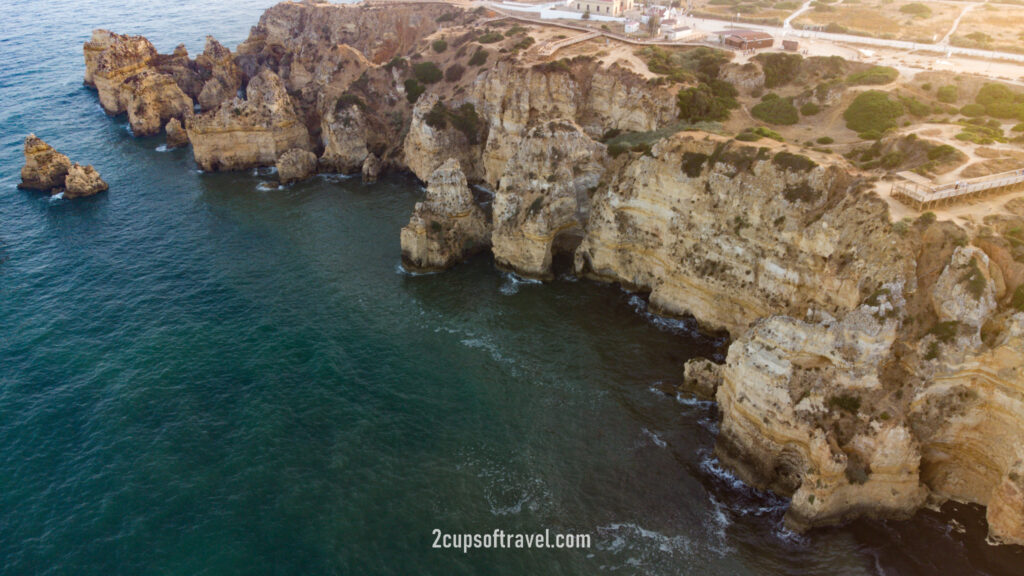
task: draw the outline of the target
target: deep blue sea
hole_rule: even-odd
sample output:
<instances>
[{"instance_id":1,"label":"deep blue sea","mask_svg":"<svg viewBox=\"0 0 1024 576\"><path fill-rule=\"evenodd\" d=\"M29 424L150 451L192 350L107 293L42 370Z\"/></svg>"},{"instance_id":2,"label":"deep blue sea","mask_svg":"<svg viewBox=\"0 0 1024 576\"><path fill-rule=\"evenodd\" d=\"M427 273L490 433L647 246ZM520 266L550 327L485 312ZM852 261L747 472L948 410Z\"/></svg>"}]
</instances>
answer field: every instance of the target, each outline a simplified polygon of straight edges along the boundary
<instances>
[{"instance_id":1,"label":"deep blue sea","mask_svg":"<svg viewBox=\"0 0 1024 576\"><path fill-rule=\"evenodd\" d=\"M260 173L200 174L187 151L159 152L162 138L133 139L123 118L107 118L92 91L82 86L82 45L96 26L149 37L163 53L183 41L194 56L210 33L233 49L271 3L266 0L1 0L0 5L0 573L7 575L441 574L838 574L1019 573L1021 559L984 544L977 510L962 511L957 519L931 512L905 523L862 523L799 537L780 528L784 501L744 489L711 458L717 417L712 404L664 395L658 388L680 382L686 358L722 354L722 342L698 334L689 322L669 321L646 314L643 300L612 287L564 278L545 286L516 281L483 256L442 275L410 276L399 270L399 231L423 190L411 177L392 177L374 186L329 175L283 189ZM77 162L96 165L111 191L74 202L16 189L24 137L31 131ZM434 528L450 533L575 532L593 535L588 550L433 550Z\"/></svg>"}]
</instances>

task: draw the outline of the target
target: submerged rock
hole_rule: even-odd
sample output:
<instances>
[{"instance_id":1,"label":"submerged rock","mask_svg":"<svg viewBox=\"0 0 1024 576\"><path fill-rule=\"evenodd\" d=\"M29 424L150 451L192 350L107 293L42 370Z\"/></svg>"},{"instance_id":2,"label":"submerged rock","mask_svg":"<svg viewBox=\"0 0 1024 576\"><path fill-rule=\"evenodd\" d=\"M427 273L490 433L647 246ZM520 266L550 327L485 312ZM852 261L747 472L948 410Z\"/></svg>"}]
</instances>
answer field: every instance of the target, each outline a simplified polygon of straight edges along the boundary
<instances>
[{"instance_id":1,"label":"submerged rock","mask_svg":"<svg viewBox=\"0 0 1024 576\"><path fill-rule=\"evenodd\" d=\"M76 163L70 167L65 180L65 188L64 197L69 199L74 198L90 196L106 190L109 188L106 182L102 180L99 174L91 165L83 166Z\"/></svg>"},{"instance_id":2,"label":"submerged rock","mask_svg":"<svg viewBox=\"0 0 1024 576\"><path fill-rule=\"evenodd\" d=\"M58 152L32 133L26 139L24 145L25 164L21 170L21 183L17 186L20 188L50 192L62 188L65 184L65 179L72 164L68 157Z\"/></svg>"},{"instance_id":3,"label":"submerged rock","mask_svg":"<svg viewBox=\"0 0 1024 576\"><path fill-rule=\"evenodd\" d=\"M307 179L316 172L317 162L317 158L315 154L307 150L297 149L290 149L279 157L276 163L277 172L281 183L286 184Z\"/></svg>"},{"instance_id":4,"label":"submerged rock","mask_svg":"<svg viewBox=\"0 0 1024 576\"><path fill-rule=\"evenodd\" d=\"M457 159L449 159L430 176L425 201L417 203L408 225L401 230L402 263L409 269L417 271L432 271L451 267L488 245L489 227L483 212L475 201Z\"/></svg>"}]
</instances>

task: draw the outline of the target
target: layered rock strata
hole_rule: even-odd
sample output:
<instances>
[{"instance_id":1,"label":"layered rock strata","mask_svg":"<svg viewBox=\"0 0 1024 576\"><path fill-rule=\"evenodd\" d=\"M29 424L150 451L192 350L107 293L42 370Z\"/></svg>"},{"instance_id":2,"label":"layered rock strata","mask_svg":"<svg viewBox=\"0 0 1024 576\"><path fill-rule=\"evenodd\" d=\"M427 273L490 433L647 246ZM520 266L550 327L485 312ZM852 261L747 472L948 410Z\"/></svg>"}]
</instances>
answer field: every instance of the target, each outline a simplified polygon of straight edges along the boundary
<instances>
[{"instance_id":1,"label":"layered rock strata","mask_svg":"<svg viewBox=\"0 0 1024 576\"><path fill-rule=\"evenodd\" d=\"M400 237L403 263L408 269L416 271L435 271L451 267L487 246L490 230L484 213L474 200L473 194L457 160L451 158L433 172L428 183L425 200L416 204L409 223L401 231Z\"/></svg>"},{"instance_id":2,"label":"layered rock strata","mask_svg":"<svg viewBox=\"0 0 1024 576\"><path fill-rule=\"evenodd\" d=\"M62 188L71 165L69 158L56 150L32 133L25 139L24 150L25 163L20 172L21 179L18 188L50 192Z\"/></svg>"}]
</instances>

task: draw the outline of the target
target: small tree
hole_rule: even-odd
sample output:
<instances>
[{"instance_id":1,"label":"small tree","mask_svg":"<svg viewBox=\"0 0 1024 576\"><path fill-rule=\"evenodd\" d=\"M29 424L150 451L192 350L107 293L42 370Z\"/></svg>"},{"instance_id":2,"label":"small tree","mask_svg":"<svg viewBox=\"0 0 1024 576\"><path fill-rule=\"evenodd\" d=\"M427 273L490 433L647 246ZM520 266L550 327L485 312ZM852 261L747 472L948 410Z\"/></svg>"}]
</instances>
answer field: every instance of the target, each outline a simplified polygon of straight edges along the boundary
<instances>
[{"instance_id":1,"label":"small tree","mask_svg":"<svg viewBox=\"0 0 1024 576\"><path fill-rule=\"evenodd\" d=\"M587 20L588 20L591 18L591 14L588 8L587 12L586 10L582 16L582 19Z\"/></svg>"},{"instance_id":2,"label":"small tree","mask_svg":"<svg viewBox=\"0 0 1024 576\"><path fill-rule=\"evenodd\" d=\"M650 16L647 23L647 27L649 36L657 36L660 28L660 21L661 19L659 15L655 14Z\"/></svg>"}]
</instances>

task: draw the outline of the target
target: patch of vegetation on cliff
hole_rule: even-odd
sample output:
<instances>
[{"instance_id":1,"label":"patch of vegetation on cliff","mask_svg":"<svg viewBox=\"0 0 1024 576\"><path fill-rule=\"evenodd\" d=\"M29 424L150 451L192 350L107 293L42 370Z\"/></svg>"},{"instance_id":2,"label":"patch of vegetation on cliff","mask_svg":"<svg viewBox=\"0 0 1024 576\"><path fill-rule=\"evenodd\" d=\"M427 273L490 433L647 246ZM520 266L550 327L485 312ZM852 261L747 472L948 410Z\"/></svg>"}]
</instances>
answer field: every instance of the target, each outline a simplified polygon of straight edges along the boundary
<instances>
[{"instance_id":1,"label":"patch of vegetation on cliff","mask_svg":"<svg viewBox=\"0 0 1024 576\"><path fill-rule=\"evenodd\" d=\"M651 72L665 77L673 82L686 83L698 80L704 82L718 78L721 67L730 60L731 54L710 47L700 47L692 49L673 50L655 46L648 46L637 51L637 55L647 63L648 68Z\"/></svg>"},{"instance_id":2,"label":"patch of vegetation on cliff","mask_svg":"<svg viewBox=\"0 0 1024 576\"><path fill-rule=\"evenodd\" d=\"M958 87L954 85L946 85L939 88L936 93L936 98L941 102L949 104L955 103L958 98Z\"/></svg>"},{"instance_id":3,"label":"patch of vegetation on cliff","mask_svg":"<svg viewBox=\"0 0 1024 576\"><path fill-rule=\"evenodd\" d=\"M1024 120L1024 93L1016 93L1005 85L994 83L986 83L979 91L975 99L975 103L983 107L985 114L994 118L1011 119L1017 119Z\"/></svg>"},{"instance_id":4,"label":"patch of vegetation on cliff","mask_svg":"<svg viewBox=\"0 0 1024 576\"><path fill-rule=\"evenodd\" d=\"M985 145L997 142L1006 142L1006 137L1002 130L1001 125L997 120L986 121L982 119L971 119L959 122L963 129L954 137L959 140Z\"/></svg>"},{"instance_id":5,"label":"patch of vegetation on cliff","mask_svg":"<svg viewBox=\"0 0 1024 576\"><path fill-rule=\"evenodd\" d=\"M896 80L899 75L898 71L894 68L886 66L875 66L868 69L852 73L847 76L846 82L851 85L881 85L888 84Z\"/></svg>"},{"instance_id":6,"label":"patch of vegetation on cliff","mask_svg":"<svg viewBox=\"0 0 1024 576\"><path fill-rule=\"evenodd\" d=\"M447 50L448 44L444 37L434 40L431 44L433 50L438 53L441 53Z\"/></svg>"},{"instance_id":7,"label":"patch of vegetation on cliff","mask_svg":"<svg viewBox=\"0 0 1024 576\"><path fill-rule=\"evenodd\" d=\"M462 77L465 71L465 67L460 64L456 62L451 65L445 72L445 80L448 82L455 82L459 81Z\"/></svg>"},{"instance_id":8,"label":"patch of vegetation on cliff","mask_svg":"<svg viewBox=\"0 0 1024 576\"><path fill-rule=\"evenodd\" d=\"M412 68L413 74L418 82L425 84L429 84L439 82L443 77L443 73L434 62L427 61L413 64Z\"/></svg>"},{"instance_id":9,"label":"patch of vegetation on cliff","mask_svg":"<svg viewBox=\"0 0 1024 576\"><path fill-rule=\"evenodd\" d=\"M705 154L694 152L686 152L683 154L681 164L682 170L688 177L693 178L699 177L703 173L703 168L709 157Z\"/></svg>"},{"instance_id":10,"label":"patch of vegetation on cliff","mask_svg":"<svg viewBox=\"0 0 1024 576\"><path fill-rule=\"evenodd\" d=\"M735 88L731 84L715 79L714 84L702 83L697 86L681 89L677 95L678 117L683 120L692 123L702 121L719 121L728 119L732 109L738 108L737 93Z\"/></svg>"},{"instance_id":11,"label":"patch of vegetation on cliff","mask_svg":"<svg viewBox=\"0 0 1024 576\"><path fill-rule=\"evenodd\" d=\"M504 34L496 31L488 31L480 36L476 39L478 43L485 44L499 42L505 38Z\"/></svg>"},{"instance_id":12,"label":"patch of vegetation on cliff","mask_svg":"<svg viewBox=\"0 0 1024 576\"><path fill-rule=\"evenodd\" d=\"M980 268L976 258L972 258L968 267L968 271L960 278L961 282L964 282L968 291L976 300L980 300L983 295L987 286L987 280Z\"/></svg>"},{"instance_id":13,"label":"patch of vegetation on cliff","mask_svg":"<svg viewBox=\"0 0 1024 576\"><path fill-rule=\"evenodd\" d=\"M454 110L450 110L443 102L439 101L424 116L424 122L429 126L435 129L444 129L450 124L454 128L464 134L471 145L479 144L481 121L472 103L465 103Z\"/></svg>"},{"instance_id":14,"label":"patch of vegetation on cliff","mask_svg":"<svg viewBox=\"0 0 1024 576\"><path fill-rule=\"evenodd\" d=\"M849 394L839 394L841 395L830 396L828 399L828 404L830 408L843 410L851 414L856 415L859 411L861 407L861 399L855 395Z\"/></svg>"},{"instance_id":15,"label":"patch of vegetation on cliff","mask_svg":"<svg viewBox=\"0 0 1024 576\"><path fill-rule=\"evenodd\" d=\"M754 117L769 123L779 125L789 125L796 124L799 120L799 114L793 103L791 98L783 98L773 93L769 93L764 96L761 102L751 108L751 113Z\"/></svg>"},{"instance_id":16,"label":"patch of vegetation on cliff","mask_svg":"<svg viewBox=\"0 0 1024 576\"><path fill-rule=\"evenodd\" d=\"M800 54L777 53L760 53L752 59L760 63L765 77L764 84L765 88L773 88L787 84L797 77L804 59Z\"/></svg>"},{"instance_id":17,"label":"patch of vegetation on cliff","mask_svg":"<svg viewBox=\"0 0 1024 576\"><path fill-rule=\"evenodd\" d=\"M474 66L480 66L487 62L489 52L482 47L477 49L477 50L469 60L467 65Z\"/></svg>"},{"instance_id":18,"label":"patch of vegetation on cliff","mask_svg":"<svg viewBox=\"0 0 1024 576\"><path fill-rule=\"evenodd\" d=\"M818 166L819 165L806 156L783 151L774 155L771 162L783 170L788 170L796 172L806 172Z\"/></svg>"},{"instance_id":19,"label":"patch of vegetation on cliff","mask_svg":"<svg viewBox=\"0 0 1024 576\"><path fill-rule=\"evenodd\" d=\"M858 95L843 114L847 128L857 132L867 139L877 139L881 134L897 125L896 121L904 112L903 105L899 102L890 99L887 93L875 90L868 90Z\"/></svg>"},{"instance_id":20,"label":"patch of vegetation on cliff","mask_svg":"<svg viewBox=\"0 0 1024 576\"><path fill-rule=\"evenodd\" d=\"M426 88L421 85L415 78L409 78L404 81L404 85L407 100L411 103L415 103L421 95L425 92Z\"/></svg>"},{"instance_id":21,"label":"patch of vegetation on cliff","mask_svg":"<svg viewBox=\"0 0 1024 576\"><path fill-rule=\"evenodd\" d=\"M934 336L939 341L945 343L949 343L953 341L959 331L960 323L956 320L952 321L939 322L934 325L928 333Z\"/></svg>"},{"instance_id":22,"label":"patch of vegetation on cliff","mask_svg":"<svg viewBox=\"0 0 1024 576\"><path fill-rule=\"evenodd\" d=\"M1022 285L1017 287L1012 297L1011 304L1017 311L1024 312L1024 285Z\"/></svg>"},{"instance_id":23,"label":"patch of vegetation on cliff","mask_svg":"<svg viewBox=\"0 0 1024 576\"><path fill-rule=\"evenodd\" d=\"M900 7L900 12L921 18L929 18L932 14L932 10L926 5L918 2L914 2Z\"/></svg>"},{"instance_id":24,"label":"patch of vegetation on cliff","mask_svg":"<svg viewBox=\"0 0 1024 576\"><path fill-rule=\"evenodd\" d=\"M356 106L361 110L366 110L366 103L358 96L349 92L344 92L338 99L335 105L335 113L338 113L352 106Z\"/></svg>"},{"instance_id":25,"label":"patch of vegetation on cliff","mask_svg":"<svg viewBox=\"0 0 1024 576\"><path fill-rule=\"evenodd\" d=\"M785 141L781 134L769 128L761 126L754 127L747 127L734 138L739 141L748 142L754 142L766 137L781 142Z\"/></svg>"}]
</instances>

